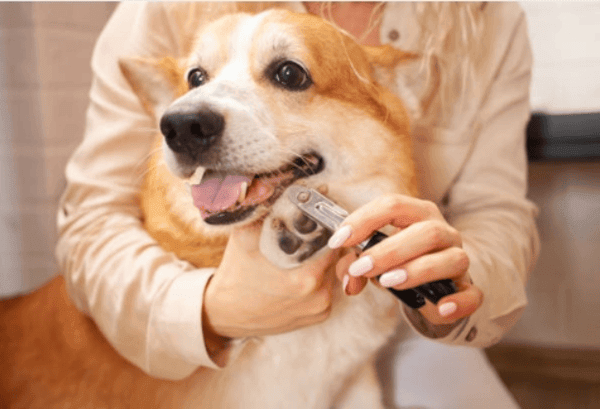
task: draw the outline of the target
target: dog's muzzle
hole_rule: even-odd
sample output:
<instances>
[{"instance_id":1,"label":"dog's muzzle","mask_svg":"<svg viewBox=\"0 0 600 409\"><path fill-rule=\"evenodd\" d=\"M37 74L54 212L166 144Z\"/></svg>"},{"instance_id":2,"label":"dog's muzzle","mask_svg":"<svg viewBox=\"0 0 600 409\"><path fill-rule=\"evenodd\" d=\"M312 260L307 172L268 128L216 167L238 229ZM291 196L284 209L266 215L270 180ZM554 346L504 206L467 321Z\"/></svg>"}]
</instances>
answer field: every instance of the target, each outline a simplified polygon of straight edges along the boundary
<instances>
[{"instance_id":1,"label":"dog's muzzle","mask_svg":"<svg viewBox=\"0 0 600 409\"><path fill-rule=\"evenodd\" d=\"M220 114L210 110L187 109L178 106L177 109L167 111L160 120L160 129L169 148L179 156L183 156L192 161L196 160L221 139L225 126L225 122L224 117Z\"/></svg>"},{"instance_id":2,"label":"dog's muzzle","mask_svg":"<svg viewBox=\"0 0 600 409\"><path fill-rule=\"evenodd\" d=\"M177 105L167 110L160 121L160 129L167 145L176 156L177 161L190 169L200 166L206 167L203 177L199 184L191 186L191 193L195 205L200 211L201 216L207 224L220 225L236 223L248 219L259 206L270 207L280 196L285 189L297 180L311 176L321 172L325 166L323 157L315 151L309 151L292 157L288 163L279 168L257 174L240 173L232 169L228 170L221 167L217 170L211 169L210 158L218 148L224 133L225 121L224 116L210 109L199 110L197 107Z\"/></svg>"}]
</instances>

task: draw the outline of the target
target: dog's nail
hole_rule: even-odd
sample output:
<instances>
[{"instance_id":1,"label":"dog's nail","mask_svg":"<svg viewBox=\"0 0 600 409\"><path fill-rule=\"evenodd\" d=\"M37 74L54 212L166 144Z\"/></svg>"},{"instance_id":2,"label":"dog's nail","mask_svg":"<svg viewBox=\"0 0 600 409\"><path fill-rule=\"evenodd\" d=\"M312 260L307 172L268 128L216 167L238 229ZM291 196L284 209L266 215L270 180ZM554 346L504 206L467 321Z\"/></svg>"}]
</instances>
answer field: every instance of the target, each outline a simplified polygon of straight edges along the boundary
<instances>
[{"instance_id":1,"label":"dog's nail","mask_svg":"<svg viewBox=\"0 0 600 409\"><path fill-rule=\"evenodd\" d=\"M354 277L361 276L366 273L373 269L374 266L372 256L363 256L351 264L348 271L349 274Z\"/></svg>"},{"instance_id":2,"label":"dog's nail","mask_svg":"<svg viewBox=\"0 0 600 409\"><path fill-rule=\"evenodd\" d=\"M441 304L438 308L439 313L442 317L446 317L456 312L457 308L457 304L453 302L446 302L448 303Z\"/></svg>"},{"instance_id":3,"label":"dog's nail","mask_svg":"<svg viewBox=\"0 0 600 409\"><path fill-rule=\"evenodd\" d=\"M347 289L350 277L347 274L343 276L342 283L343 289L345 294L348 295L348 293Z\"/></svg>"},{"instance_id":4,"label":"dog's nail","mask_svg":"<svg viewBox=\"0 0 600 409\"><path fill-rule=\"evenodd\" d=\"M382 286L387 287L392 287L403 283L407 280L408 276L406 271L402 269L395 269L397 270L392 270L383 274L379 278L379 282Z\"/></svg>"},{"instance_id":5,"label":"dog's nail","mask_svg":"<svg viewBox=\"0 0 600 409\"><path fill-rule=\"evenodd\" d=\"M328 245L331 249L335 249L340 247L350 236L352 232L351 226L345 225L337 230L330 238L328 241Z\"/></svg>"}]
</instances>

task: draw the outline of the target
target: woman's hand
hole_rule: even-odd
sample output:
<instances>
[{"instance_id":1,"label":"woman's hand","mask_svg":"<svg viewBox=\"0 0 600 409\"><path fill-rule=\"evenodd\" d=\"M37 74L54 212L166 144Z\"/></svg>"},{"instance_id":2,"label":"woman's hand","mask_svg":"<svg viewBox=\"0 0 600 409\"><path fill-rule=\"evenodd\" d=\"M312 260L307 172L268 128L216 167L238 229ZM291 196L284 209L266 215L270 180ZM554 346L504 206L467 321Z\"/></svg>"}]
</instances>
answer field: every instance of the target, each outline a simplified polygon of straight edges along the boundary
<instances>
[{"instance_id":1,"label":"woman's hand","mask_svg":"<svg viewBox=\"0 0 600 409\"><path fill-rule=\"evenodd\" d=\"M471 315L482 303L483 295L480 289L473 284L468 274L469 259L462 247L461 234L446 222L435 203L402 195L391 195L379 198L361 207L347 217L343 224L331 238L328 245L333 248L355 246L368 238L376 230L390 224L399 229L396 233L362 253L359 258L353 254L348 254L337 263L336 270L338 276L344 284L346 295L357 295L365 286L369 277L382 286L402 290L443 279L452 279L458 288L458 292L442 298L436 306L429 302L419 310L426 320L435 325L450 324L463 317Z\"/></svg>"},{"instance_id":2,"label":"woman's hand","mask_svg":"<svg viewBox=\"0 0 600 409\"><path fill-rule=\"evenodd\" d=\"M281 270L269 262L261 253L258 246L261 224L257 223L249 227L235 230L231 235L221 263L205 290L204 305L204 328L206 340L215 335L231 338L266 335L284 332L323 321L329 314L336 277L331 270L339 256L337 251L332 251L295 269Z\"/></svg>"}]
</instances>

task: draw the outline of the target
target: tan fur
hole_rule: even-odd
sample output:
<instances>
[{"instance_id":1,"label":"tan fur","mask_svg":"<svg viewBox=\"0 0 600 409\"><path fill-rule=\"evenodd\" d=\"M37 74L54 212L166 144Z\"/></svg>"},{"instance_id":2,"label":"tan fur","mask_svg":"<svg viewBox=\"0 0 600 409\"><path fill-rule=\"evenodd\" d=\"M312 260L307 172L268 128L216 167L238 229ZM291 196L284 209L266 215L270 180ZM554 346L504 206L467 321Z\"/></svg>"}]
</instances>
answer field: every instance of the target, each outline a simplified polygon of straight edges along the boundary
<instances>
[{"instance_id":1,"label":"tan fur","mask_svg":"<svg viewBox=\"0 0 600 409\"><path fill-rule=\"evenodd\" d=\"M167 170L160 154L155 154L150 161L148 174L143 183L141 205L144 216L144 226L148 231L161 245L165 250L175 253L179 258L189 261L197 267L215 267L219 265L227 242L227 235L201 235L174 210L172 201L176 193L172 190L181 182ZM156 144L160 146L161 141L158 137ZM179 190L184 188L180 185Z\"/></svg>"},{"instance_id":2,"label":"tan fur","mask_svg":"<svg viewBox=\"0 0 600 409\"><path fill-rule=\"evenodd\" d=\"M154 379L126 361L108 344L91 320L79 312L68 299L63 279L59 277L33 294L0 303L0 408L56 409L77 408L182 408L225 409L236 406L237 396L250 396L264 385L281 385L281 392L265 393L244 409L266 407L267 401L290 389L302 392L288 407L316 408L318 403L351 400L350 384L361 380L359 374L366 373L363 387L377 395L371 371L360 367L368 363L377 347L392 333L397 317L397 304L386 294L370 286L359 296L349 299L339 293L329 321L291 333L249 341L234 364L219 372L201 368L186 380L175 382ZM360 176L350 175L357 184L383 179L394 192L416 194L416 183L410 151L408 120L402 104L395 96L373 80L372 65L391 67L410 56L389 48L360 50L357 46L318 18L305 25L306 17L293 16L285 18L295 19L312 58L330 63L351 56L355 72L338 71L332 76L314 72L315 86L306 97L312 102L305 111L294 113L299 117L309 117L313 120L343 121L345 112L365 113L389 132L381 135L365 135L362 141L345 140L343 136L332 142L347 149L367 149L377 139L387 154L372 160L382 167L365 169ZM190 222L192 205L181 201L186 194L183 182L167 171L158 137L142 190L142 205L145 228L166 249L197 266L215 266L219 264L227 238L221 233L208 233L200 223ZM173 59L163 59L155 65L164 81L147 81L152 75L135 76L149 66L147 61L122 65L123 72L139 94L144 107L151 111L157 103L149 89L169 84L162 92L176 96L185 92L180 66ZM323 356L346 357L349 365L329 365L317 358L304 360L302 353L288 363L286 351L296 351L322 344ZM344 189L345 181L329 184L329 195L352 208L366 198L351 196ZM272 97L269 107L286 132L286 112L271 90L262 97ZM314 388L313 382L329 370L336 381L331 385ZM332 49L324 41L336 42L339 56L321 56L321 48ZM273 371L274 365L271 359L281 359L282 372ZM348 349L345 342L354 338L358 346ZM349 328L355 328L361 332L354 334ZM298 102L291 100L285 104L293 105ZM268 16L276 20L282 16ZM375 318L371 309L379 313Z\"/></svg>"},{"instance_id":3,"label":"tan fur","mask_svg":"<svg viewBox=\"0 0 600 409\"><path fill-rule=\"evenodd\" d=\"M92 321L73 306L66 293L63 277L57 277L38 291L26 296L0 303L0 408L45 409L91 408L96 409L178 407L169 405L186 384L163 381L150 377L123 359L106 341Z\"/></svg>"}]
</instances>

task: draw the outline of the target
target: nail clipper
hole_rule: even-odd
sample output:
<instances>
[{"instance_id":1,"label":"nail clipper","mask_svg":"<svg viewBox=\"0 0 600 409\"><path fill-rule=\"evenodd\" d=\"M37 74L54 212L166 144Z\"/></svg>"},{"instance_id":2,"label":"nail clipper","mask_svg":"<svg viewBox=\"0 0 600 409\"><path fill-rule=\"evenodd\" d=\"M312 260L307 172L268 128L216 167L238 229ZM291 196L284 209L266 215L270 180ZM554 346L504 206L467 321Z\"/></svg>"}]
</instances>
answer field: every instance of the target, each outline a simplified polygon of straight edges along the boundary
<instances>
[{"instance_id":1,"label":"nail clipper","mask_svg":"<svg viewBox=\"0 0 600 409\"><path fill-rule=\"evenodd\" d=\"M329 231L334 232L341 224L348 215L347 211L317 191L303 186L293 185L288 188L288 198L307 216ZM409 307L414 309L419 308L425 305L427 299L435 304L443 297L456 292L457 290L453 281L449 279L444 279L419 286L411 289L403 290L387 289L392 293ZM371 237L356 246L361 252L373 246L389 236L377 230Z\"/></svg>"}]
</instances>

